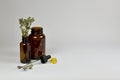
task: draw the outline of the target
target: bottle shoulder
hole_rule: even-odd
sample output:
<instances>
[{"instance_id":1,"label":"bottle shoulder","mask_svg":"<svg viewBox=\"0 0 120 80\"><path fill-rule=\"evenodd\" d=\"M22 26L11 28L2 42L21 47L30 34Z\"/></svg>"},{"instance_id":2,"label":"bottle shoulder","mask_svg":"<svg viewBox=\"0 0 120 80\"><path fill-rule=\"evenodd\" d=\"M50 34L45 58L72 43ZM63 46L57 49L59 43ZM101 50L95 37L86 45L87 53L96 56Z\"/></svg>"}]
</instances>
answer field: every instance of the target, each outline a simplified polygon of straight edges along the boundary
<instances>
[{"instance_id":1,"label":"bottle shoulder","mask_svg":"<svg viewBox=\"0 0 120 80\"><path fill-rule=\"evenodd\" d=\"M28 36L45 36L45 34L31 34Z\"/></svg>"},{"instance_id":2,"label":"bottle shoulder","mask_svg":"<svg viewBox=\"0 0 120 80\"><path fill-rule=\"evenodd\" d=\"M29 39L34 38L34 39L39 38L45 38L45 34L30 34L29 37Z\"/></svg>"},{"instance_id":3,"label":"bottle shoulder","mask_svg":"<svg viewBox=\"0 0 120 80\"><path fill-rule=\"evenodd\" d=\"M25 42L20 42L21 47L22 46L27 46L25 45L29 46L31 44L29 42L23 43Z\"/></svg>"}]
</instances>

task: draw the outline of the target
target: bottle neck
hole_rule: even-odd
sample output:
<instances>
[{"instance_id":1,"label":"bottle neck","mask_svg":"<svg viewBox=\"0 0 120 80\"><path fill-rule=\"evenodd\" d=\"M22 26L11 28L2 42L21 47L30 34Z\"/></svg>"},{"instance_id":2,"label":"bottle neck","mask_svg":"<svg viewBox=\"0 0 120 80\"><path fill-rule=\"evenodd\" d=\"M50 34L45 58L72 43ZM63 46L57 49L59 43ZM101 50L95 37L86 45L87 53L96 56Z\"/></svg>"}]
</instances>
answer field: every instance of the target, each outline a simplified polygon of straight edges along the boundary
<instances>
[{"instance_id":1,"label":"bottle neck","mask_svg":"<svg viewBox=\"0 0 120 80\"><path fill-rule=\"evenodd\" d=\"M22 37L22 41L23 43L27 43L28 41L28 37Z\"/></svg>"},{"instance_id":2,"label":"bottle neck","mask_svg":"<svg viewBox=\"0 0 120 80\"><path fill-rule=\"evenodd\" d=\"M35 35L36 34L43 34L43 31L31 31L31 33Z\"/></svg>"}]
</instances>

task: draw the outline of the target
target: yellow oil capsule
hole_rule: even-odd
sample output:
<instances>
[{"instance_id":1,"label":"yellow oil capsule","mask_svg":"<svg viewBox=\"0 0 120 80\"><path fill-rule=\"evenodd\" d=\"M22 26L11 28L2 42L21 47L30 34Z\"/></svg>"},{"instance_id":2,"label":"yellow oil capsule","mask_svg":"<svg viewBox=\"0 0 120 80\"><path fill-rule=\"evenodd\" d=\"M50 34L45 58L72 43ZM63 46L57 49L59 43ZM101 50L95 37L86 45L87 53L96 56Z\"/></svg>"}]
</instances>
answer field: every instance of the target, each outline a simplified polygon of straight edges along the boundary
<instances>
[{"instance_id":1,"label":"yellow oil capsule","mask_svg":"<svg viewBox=\"0 0 120 80\"><path fill-rule=\"evenodd\" d=\"M57 63L57 59L54 57L53 58L52 57L50 61L52 64L56 64Z\"/></svg>"}]
</instances>

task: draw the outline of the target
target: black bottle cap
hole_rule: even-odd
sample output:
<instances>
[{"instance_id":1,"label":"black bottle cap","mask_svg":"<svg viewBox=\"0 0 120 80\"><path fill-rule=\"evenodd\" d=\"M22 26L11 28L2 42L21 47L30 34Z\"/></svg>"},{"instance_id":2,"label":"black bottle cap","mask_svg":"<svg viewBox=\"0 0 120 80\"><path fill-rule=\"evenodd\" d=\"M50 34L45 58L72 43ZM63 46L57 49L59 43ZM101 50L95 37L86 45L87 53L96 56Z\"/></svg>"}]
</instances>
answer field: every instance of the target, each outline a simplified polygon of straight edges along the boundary
<instances>
[{"instance_id":1,"label":"black bottle cap","mask_svg":"<svg viewBox=\"0 0 120 80\"><path fill-rule=\"evenodd\" d=\"M45 56L47 55L43 55L40 57L41 63L46 63L48 60L49 59L52 57L49 55Z\"/></svg>"}]
</instances>

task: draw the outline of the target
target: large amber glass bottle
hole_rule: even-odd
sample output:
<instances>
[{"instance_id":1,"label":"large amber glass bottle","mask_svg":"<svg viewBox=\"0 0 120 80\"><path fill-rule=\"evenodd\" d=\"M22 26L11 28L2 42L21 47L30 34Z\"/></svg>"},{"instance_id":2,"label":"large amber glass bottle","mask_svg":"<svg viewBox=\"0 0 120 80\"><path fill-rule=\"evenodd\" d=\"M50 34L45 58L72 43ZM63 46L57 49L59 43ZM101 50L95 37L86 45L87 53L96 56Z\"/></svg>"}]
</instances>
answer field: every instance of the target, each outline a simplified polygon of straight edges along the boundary
<instances>
[{"instance_id":1,"label":"large amber glass bottle","mask_svg":"<svg viewBox=\"0 0 120 80\"><path fill-rule=\"evenodd\" d=\"M31 47L29 43L28 42L28 37L22 37L22 42L20 42L20 62L23 63L30 63L31 59L30 50L31 48L29 47Z\"/></svg>"},{"instance_id":2,"label":"large amber glass bottle","mask_svg":"<svg viewBox=\"0 0 120 80\"><path fill-rule=\"evenodd\" d=\"M29 40L31 47L31 58L32 60L36 60L40 58L41 55L45 55L45 35L43 33L43 28L41 27L32 27L31 32L31 34L29 36Z\"/></svg>"}]
</instances>

